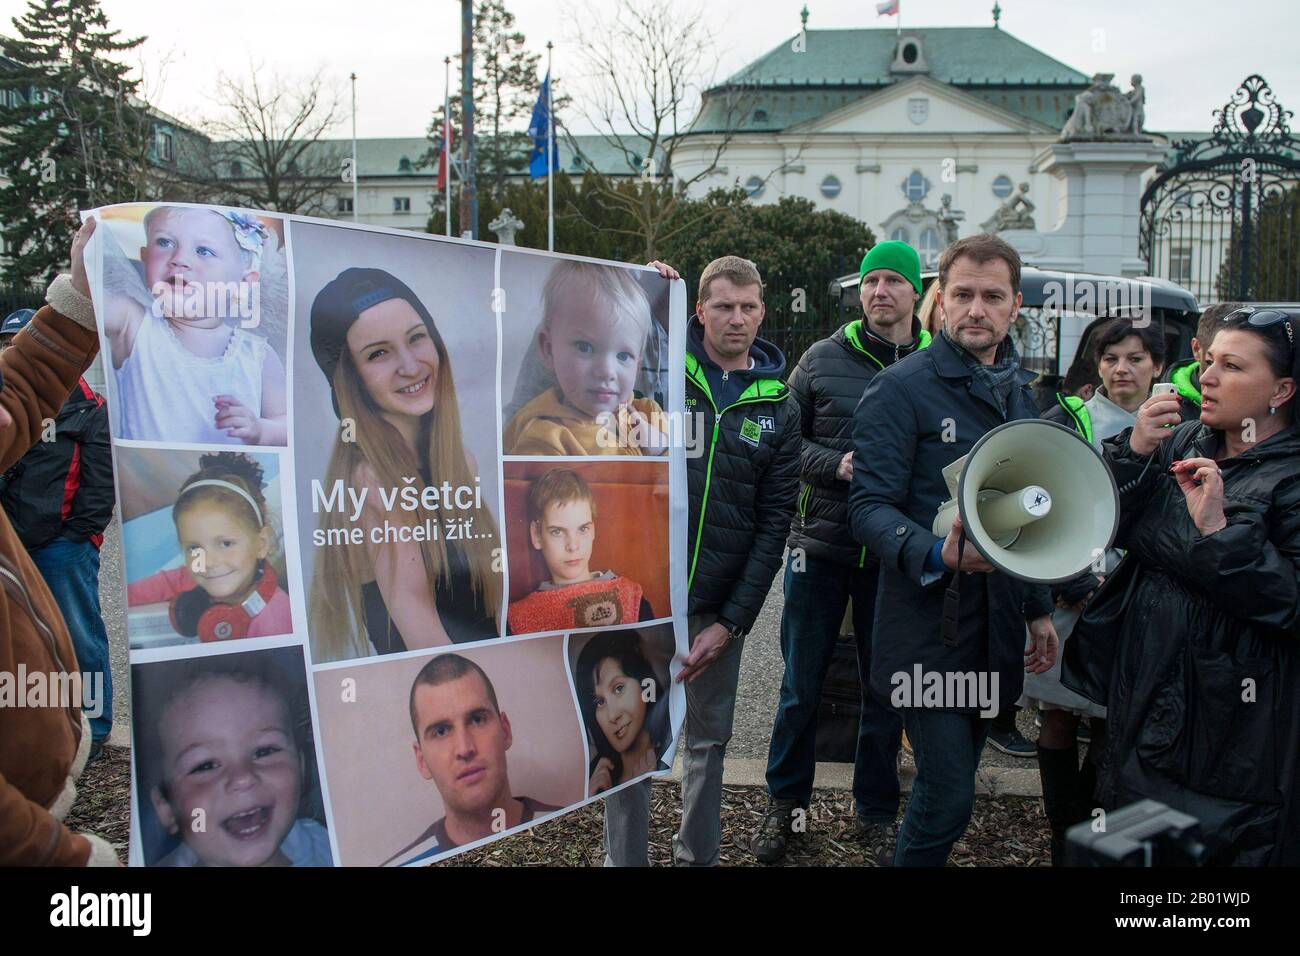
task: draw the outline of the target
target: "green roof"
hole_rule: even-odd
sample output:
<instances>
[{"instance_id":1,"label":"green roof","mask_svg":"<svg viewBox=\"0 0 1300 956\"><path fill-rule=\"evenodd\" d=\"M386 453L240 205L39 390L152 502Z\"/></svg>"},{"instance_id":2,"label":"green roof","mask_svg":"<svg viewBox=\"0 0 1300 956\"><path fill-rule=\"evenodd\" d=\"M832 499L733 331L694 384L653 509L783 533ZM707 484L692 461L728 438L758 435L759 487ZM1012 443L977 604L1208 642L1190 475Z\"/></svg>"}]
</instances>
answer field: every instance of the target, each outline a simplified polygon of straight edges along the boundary
<instances>
[{"instance_id":1,"label":"green roof","mask_svg":"<svg viewBox=\"0 0 1300 956\"><path fill-rule=\"evenodd\" d=\"M925 27L905 30L904 35L919 36L931 79L954 85L1089 85L1090 77L1052 58L1001 29L992 27ZM833 84L880 85L890 83L894 76L889 69L894 57L898 36L894 29L807 30L804 52L795 52L793 36L731 77L727 82L767 85L803 84Z\"/></svg>"},{"instance_id":2,"label":"green roof","mask_svg":"<svg viewBox=\"0 0 1300 956\"><path fill-rule=\"evenodd\" d=\"M721 86L707 92L700 111L692 125L693 133L738 128L744 131L777 131L815 118L913 76L913 72L890 73L899 37L894 29L807 30L803 52L794 51L794 35L729 78ZM957 87L998 107L1055 128L1061 128L1073 107L1075 94L1090 86L1090 77L1050 57L997 27L925 27L905 30L903 35L919 37L929 79ZM739 90L745 116L739 123L727 113L738 109L725 103L727 94Z\"/></svg>"}]
</instances>

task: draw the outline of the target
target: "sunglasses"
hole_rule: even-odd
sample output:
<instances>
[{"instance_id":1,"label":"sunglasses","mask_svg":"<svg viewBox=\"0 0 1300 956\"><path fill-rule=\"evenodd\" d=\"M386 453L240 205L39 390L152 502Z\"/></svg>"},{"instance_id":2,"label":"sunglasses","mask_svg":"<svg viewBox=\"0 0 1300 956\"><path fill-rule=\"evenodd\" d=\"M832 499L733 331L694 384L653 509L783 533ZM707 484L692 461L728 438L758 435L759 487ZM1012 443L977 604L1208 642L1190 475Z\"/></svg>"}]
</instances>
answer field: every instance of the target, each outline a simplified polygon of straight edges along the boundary
<instances>
[{"instance_id":1,"label":"sunglasses","mask_svg":"<svg viewBox=\"0 0 1300 956\"><path fill-rule=\"evenodd\" d=\"M1224 318L1224 322L1238 318L1248 316L1246 323L1249 327L1260 329L1270 329L1279 324L1283 326L1288 342L1290 354L1290 365L1295 369L1297 354L1296 349L1294 323L1291 316L1286 312L1274 309L1262 309L1244 308L1232 313Z\"/></svg>"}]
</instances>

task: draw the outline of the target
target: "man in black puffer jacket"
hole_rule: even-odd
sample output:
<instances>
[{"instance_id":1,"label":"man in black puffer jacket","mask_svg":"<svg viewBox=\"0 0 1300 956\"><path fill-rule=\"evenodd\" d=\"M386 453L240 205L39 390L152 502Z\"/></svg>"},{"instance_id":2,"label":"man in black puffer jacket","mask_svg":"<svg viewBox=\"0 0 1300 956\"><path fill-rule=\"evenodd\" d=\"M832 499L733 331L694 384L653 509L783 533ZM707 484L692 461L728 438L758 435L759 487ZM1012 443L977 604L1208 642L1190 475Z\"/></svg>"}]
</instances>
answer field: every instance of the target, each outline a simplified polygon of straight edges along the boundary
<instances>
[{"instance_id":1,"label":"man in black puffer jacket","mask_svg":"<svg viewBox=\"0 0 1300 956\"><path fill-rule=\"evenodd\" d=\"M931 342L913 313L921 291L919 255L907 243L892 241L876 244L861 261L860 295L865 318L851 322L805 351L788 384L800 407L802 435L801 488L788 542L791 554L785 568L781 644L785 667L767 766L769 808L752 841L752 851L761 862L774 862L783 856L790 839L804 832L798 811L807 811L813 786L818 707L846 606L851 598L862 694L853 785L858 831L875 857L892 853L892 829L901 796L895 764L902 730L900 715L869 691L871 630L880 560L853 539L846 513L852 471L854 414L865 388L876 373Z\"/></svg>"},{"instance_id":2,"label":"man in black puffer jacket","mask_svg":"<svg viewBox=\"0 0 1300 956\"><path fill-rule=\"evenodd\" d=\"M686 361L686 414L692 417L696 445L688 448L687 470L689 494L688 567L690 651L677 680L687 680L681 826L673 839L673 858L678 865L716 866L720 855L723 758L731 733L744 634L754 625L780 563L797 493L800 441L799 409L781 379L786 360L777 346L756 337L765 312L760 275L752 262L728 255L709 264L701 275L695 318L689 322ZM605 844L607 865L648 865L650 781L614 793L605 800ZM656 263L662 274L677 277L668 267Z\"/></svg>"}]
</instances>

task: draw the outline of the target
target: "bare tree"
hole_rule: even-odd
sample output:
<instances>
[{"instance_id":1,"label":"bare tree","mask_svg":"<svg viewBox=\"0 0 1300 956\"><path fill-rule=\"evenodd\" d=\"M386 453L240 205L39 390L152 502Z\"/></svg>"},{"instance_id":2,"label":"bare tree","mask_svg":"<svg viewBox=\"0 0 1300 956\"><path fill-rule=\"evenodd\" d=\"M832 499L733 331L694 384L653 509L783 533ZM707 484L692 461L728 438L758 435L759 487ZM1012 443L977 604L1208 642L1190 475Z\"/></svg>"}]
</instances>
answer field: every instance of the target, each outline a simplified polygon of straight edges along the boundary
<instances>
[{"instance_id":1,"label":"bare tree","mask_svg":"<svg viewBox=\"0 0 1300 956\"><path fill-rule=\"evenodd\" d=\"M691 187L718 172L723 155L752 109L754 90L742 77L710 89L718 47L704 24L703 10L682 11L669 4L639 5L631 0L597 6L590 2L571 14L587 82L585 95L578 100L583 117L624 160L628 173L637 177L635 188L597 174L594 188L606 204L624 211L635 226L621 231L641 237L646 258L654 258L660 244L699 220L671 223ZM710 143L697 170L688 177L677 176L675 161L706 90L708 94L709 135L700 140Z\"/></svg>"},{"instance_id":2,"label":"bare tree","mask_svg":"<svg viewBox=\"0 0 1300 956\"><path fill-rule=\"evenodd\" d=\"M211 194L233 204L289 213L316 214L326 211L325 199L351 180L350 152L324 139L345 116L338 90L327 83L320 71L301 81L287 80L274 72L266 76L260 67L251 67L247 77L239 80L223 74L219 77L216 99L222 113L203 125L212 142L208 148L209 165L200 178Z\"/></svg>"}]
</instances>

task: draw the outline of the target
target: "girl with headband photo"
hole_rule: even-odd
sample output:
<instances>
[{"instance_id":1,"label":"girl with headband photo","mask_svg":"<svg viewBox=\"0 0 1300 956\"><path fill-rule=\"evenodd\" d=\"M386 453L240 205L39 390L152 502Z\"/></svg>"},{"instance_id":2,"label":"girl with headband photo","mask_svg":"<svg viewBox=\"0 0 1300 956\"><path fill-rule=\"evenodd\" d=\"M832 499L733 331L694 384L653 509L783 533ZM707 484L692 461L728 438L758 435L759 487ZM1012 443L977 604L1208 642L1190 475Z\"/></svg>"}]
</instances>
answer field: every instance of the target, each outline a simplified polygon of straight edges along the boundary
<instances>
[{"instance_id":1,"label":"girl with headband photo","mask_svg":"<svg viewBox=\"0 0 1300 956\"><path fill-rule=\"evenodd\" d=\"M182 484L171 512L185 565L179 568L163 570L128 585L128 605L132 607L167 602L171 625L177 634L203 642L291 634L293 629L290 600L268 558L278 537L270 526L261 465L244 453L226 452L201 455L198 470Z\"/></svg>"},{"instance_id":2,"label":"girl with headband photo","mask_svg":"<svg viewBox=\"0 0 1300 956\"><path fill-rule=\"evenodd\" d=\"M287 437L286 375L283 364L262 331L251 333L268 309L262 262L276 244L267 226L255 217L228 209L157 205L143 217L145 245L139 250L146 304L142 305L137 272L123 269L121 252L105 260L107 304L103 329L109 341L120 413L118 437L135 440L219 444L285 445Z\"/></svg>"},{"instance_id":3,"label":"girl with headband photo","mask_svg":"<svg viewBox=\"0 0 1300 956\"><path fill-rule=\"evenodd\" d=\"M380 269L348 268L324 286L312 303L310 341L313 354L331 387L334 407L343 424L333 449L324 485L331 487L339 480L352 489L369 489L358 524L364 529L364 544L341 543L319 548L309 599L313 661L319 662L487 639L499 635L500 577L492 570L493 550L500 541L492 514L483 506L446 513L425 510L381 509L380 489L404 488L415 475L427 485L473 486L477 468L464 446L449 353L429 311L406 284ZM373 542L371 531L383 526L440 527L444 516L470 522L474 535L459 541L437 533L434 540ZM352 525L347 513L323 512L320 527L346 541Z\"/></svg>"}]
</instances>

